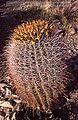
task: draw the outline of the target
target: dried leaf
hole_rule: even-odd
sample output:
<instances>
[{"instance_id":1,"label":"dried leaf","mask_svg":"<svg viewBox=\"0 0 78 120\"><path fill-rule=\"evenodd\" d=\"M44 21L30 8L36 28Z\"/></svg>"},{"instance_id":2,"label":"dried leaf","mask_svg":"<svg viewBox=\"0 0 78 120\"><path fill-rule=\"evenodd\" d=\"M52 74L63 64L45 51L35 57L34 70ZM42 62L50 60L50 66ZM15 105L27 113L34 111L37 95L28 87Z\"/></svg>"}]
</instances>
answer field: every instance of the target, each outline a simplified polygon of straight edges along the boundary
<instances>
[{"instance_id":1,"label":"dried leaf","mask_svg":"<svg viewBox=\"0 0 78 120\"><path fill-rule=\"evenodd\" d=\"M0 100L0 105L1 107L10 108L12 109L13 108L11 104L8 102L6 101L2 102L4 101L1 102Z\"/></svg>"}]
</instances>

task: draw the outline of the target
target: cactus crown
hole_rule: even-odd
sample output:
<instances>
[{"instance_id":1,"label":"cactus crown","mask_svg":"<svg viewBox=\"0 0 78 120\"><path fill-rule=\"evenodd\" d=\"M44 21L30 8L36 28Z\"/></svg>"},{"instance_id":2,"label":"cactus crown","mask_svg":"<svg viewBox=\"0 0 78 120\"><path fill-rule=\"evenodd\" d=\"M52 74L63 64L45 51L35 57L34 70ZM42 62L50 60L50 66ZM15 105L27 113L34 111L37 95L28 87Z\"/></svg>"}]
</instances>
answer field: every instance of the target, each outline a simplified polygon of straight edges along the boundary
<instances>
[{"instance_id":1,"label":"cactus crown","mask_svg":"<svg viewBox=\"0 0 78 120\"><path fill-rule=\"evenodd\" d=\"M36 40L39 40L43 37L48 37L49 30L48 27L48 21L42 20L38 19L40 20L34 20L31 22L23 23L13 30L12 38L13 36L14 40L18 40L25 41L29 40L33 43L31 44L34 44Z\"/></svg>"}]
</instances>

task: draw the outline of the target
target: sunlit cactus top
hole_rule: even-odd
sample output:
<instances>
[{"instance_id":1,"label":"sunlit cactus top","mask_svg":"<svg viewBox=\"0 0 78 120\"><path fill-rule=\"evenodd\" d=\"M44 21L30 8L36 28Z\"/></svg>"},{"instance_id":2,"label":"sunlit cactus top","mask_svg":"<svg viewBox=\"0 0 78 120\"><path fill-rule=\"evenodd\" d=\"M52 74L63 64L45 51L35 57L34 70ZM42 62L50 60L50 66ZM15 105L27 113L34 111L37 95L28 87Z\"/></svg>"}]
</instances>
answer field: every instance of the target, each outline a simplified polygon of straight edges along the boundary
<instances>
[{"instance_id":1,"label":"sunlit cactus top","mask_svg":"<svg viewBox=\"0 0 78 120\"><path fill-rule=\"evenodd\" d=\"M12 37L16 40L20 40L25 41L29 40L33 43L31 44L34 44L36 40L39 40L43 37L48 37L48 31L49 33L48 26L48 21L42 20L38 19L40 20L34 20L31 22L23 23L13 30L13 36Z\"/></svg>"}]
</instances>

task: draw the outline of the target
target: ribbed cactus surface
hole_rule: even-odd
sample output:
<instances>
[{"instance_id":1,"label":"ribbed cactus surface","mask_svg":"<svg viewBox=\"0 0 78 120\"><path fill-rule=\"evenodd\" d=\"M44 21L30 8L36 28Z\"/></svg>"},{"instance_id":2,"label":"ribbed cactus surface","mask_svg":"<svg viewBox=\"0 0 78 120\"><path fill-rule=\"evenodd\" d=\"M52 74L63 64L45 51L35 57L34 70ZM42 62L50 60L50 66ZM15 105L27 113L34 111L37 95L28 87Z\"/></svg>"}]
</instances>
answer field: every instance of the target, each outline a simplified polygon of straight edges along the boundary
<instances>
[{"instance_id":1,"label":"ribbed cactus surface","mask_svg":"<svg viewBox=\"0 0 78 120\"><path fill-rule=\"evenodd\" d=\"M35 20L34 21L25 23L21 25L14 29L9 42L7 46L6 52L7 66L8 72L7 72L11 79L16 89L16 91L18 94L28 106L34 109L38 108L38 109L47 111L46 110L51 108L52 106L58 102L58 97L64 93L65 89L68 79L66 73L67 66L65 62L69 53L68 52L68 47L66 43L65 44L65 39L58 34L59 33L52 35L51 32L51 27L47 20Z\"/></svg>"}]
</instances>

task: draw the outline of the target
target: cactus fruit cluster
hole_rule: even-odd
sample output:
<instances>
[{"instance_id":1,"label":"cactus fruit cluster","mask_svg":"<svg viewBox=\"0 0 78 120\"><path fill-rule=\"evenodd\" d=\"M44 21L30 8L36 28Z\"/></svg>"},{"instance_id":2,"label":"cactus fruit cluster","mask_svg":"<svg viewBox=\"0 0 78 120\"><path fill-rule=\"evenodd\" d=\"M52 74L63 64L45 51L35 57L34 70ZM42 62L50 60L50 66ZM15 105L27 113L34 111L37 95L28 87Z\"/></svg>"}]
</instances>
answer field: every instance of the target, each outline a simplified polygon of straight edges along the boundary
<instances>
[{"instance_id":1,"label":"cactus fruit cluster","mask_svg":"<svg viewBox=\"0 0 78 120\"><path fill-rule=\"evenodd\" d=\"M33 20L32 22L22 23L24 24L20 25L15 29L14 28L13 36L11 36L15 39L13 40L22 40L27 42L30 41L33 45L37 39L38 40L39 40L43 37L48 37L48 31L49 33L48 26L49 28L48 23L48 21L40 20Z\"/></svg>"}]
</instances>

